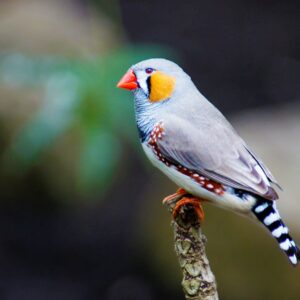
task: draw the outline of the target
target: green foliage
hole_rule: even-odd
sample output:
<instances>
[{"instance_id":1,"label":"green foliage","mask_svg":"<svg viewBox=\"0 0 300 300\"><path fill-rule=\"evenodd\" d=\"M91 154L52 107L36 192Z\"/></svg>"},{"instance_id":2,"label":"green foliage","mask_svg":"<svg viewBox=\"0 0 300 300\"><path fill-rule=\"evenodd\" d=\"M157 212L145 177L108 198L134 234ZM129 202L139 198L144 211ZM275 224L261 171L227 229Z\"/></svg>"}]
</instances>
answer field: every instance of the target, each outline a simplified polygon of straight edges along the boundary
<instances>
[{"instance_id":1,"label":"green foliage","mask_svg":"<svg viewBox=\"0 0 300 300\"><path fill-rule=\"evenodd\" d=\"M163 56L167 53L162 48L148 47L137 47L123 49L109 54L104 57L95 57L87 59L75 59L59 57L30 57L20 54L0 55L0 83L16 87L43 87L44 95L39 111L33 115L28 123L20 129L12 143L9 151L23 169L27 170L31 168L33 164L40 160L42 155L51 149L52 145L61 137L71 130L78 132L80 136L80 142L77 146L80 150L76 169L82 186L88 190L97 188L101 189L106 188L111 181L111 177L121 158L122 146L121 141L122 137L133 142L135 137L134 128L132 97L131 93L119 90L115 87L117 82L131 64L150 57Z\"/></svg>"}]
</instances>

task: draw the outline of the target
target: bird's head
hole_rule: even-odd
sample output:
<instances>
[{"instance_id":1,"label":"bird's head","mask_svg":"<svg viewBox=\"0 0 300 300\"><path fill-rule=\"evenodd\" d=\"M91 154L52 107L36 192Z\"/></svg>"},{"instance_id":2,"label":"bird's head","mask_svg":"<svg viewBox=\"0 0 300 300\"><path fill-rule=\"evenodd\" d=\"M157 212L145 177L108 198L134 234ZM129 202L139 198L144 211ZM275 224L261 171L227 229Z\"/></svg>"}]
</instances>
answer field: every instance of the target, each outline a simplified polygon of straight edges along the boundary
<instances>
[{"instance_id":1,"label":"bird's head","mask_svg":"<svg viewBox=\"0 0 300 300\"><path fill-rule=\"evenodd\" d=\"M137 94L141 95L151 103L155 103L169 99L178 87L180 81L184 78L190 78L177 64L165 59L160 59L150 59L142 61L132 66L122 78L117 85L117 87L127 89L133 91Z\"/></svg>"}]
</instances>

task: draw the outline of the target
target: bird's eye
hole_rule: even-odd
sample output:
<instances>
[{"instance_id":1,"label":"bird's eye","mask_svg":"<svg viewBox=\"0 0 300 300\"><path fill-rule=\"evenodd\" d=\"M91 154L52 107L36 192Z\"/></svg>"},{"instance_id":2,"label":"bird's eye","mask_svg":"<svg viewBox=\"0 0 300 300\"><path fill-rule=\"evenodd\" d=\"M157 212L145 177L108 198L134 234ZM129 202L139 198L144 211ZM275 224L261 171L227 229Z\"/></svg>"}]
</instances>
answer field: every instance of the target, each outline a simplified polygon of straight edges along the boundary
<instances>
[{"instance_id":1,"label":"bird's eye","mask_svg":"<svg viewBox=\"0 0 300 300\"><path fill-rule=\"evenodd\" d=\"M145 71L147 74L151 74L154 70L151 68L146 68Z\"/></svg>"}]
</instances>

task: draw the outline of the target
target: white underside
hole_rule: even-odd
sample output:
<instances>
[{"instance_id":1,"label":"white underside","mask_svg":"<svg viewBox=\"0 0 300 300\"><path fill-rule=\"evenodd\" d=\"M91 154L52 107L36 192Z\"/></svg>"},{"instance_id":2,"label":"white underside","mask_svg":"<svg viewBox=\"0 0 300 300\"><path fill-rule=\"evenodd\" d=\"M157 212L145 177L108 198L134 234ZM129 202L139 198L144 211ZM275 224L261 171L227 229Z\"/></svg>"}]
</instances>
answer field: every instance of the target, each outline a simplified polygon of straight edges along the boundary
<instances>
[{"instance_id":1,"label":"white underside","mask_svg":"<svg viewBox=\"0 0 300 300\"><path fill-rule=\"evenodd\" d=\"M226 191L223 195L218 195L205 189L198 183L189 177L183 174L176 170L174 166L169 167L157 159L152 150L147 144L142 144L144 150L147 156L154 166L158 168L180 187L184 189L188 192L197 197L204 199L213 204L221 207L225 209L229 209L242 214L252 216L251 210L256 200L250 194L247 200L242 199Z\"/></svg>"}]
</instances>

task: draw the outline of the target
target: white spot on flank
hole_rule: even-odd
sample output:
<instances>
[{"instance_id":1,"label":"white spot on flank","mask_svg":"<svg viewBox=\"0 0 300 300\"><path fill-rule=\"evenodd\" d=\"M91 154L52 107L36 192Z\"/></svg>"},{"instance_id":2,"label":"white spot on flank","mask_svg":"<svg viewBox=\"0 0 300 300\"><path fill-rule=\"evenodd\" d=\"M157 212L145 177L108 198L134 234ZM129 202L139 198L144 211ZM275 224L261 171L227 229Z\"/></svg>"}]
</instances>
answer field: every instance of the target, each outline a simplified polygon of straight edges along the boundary
<instances>
[{"instance_id":1,"label":"white spot on flank","mask_svg":"<svg viewBox=\"0 0 300 300\"><path fill-rule=\"evenodd\" d=\"M297 258L295 254L294 255L289 257L289 258L292 263L292 264L296 265L297 263Z\"/></svg>"},{"instance_id":2,"label":"white spot on flank","mask_svg":"<svg viewBox=\"0 0 300 300\"><path fill-rule=\"evenodd\" d=\"M204 180L206 179L202 176L200 176L201 181L202 180Z\"/></svg>"},{"instance_id":3,"label":"white spot on flank","mask_svg":"<svg viewBox=\"0 0 300 300\"><path fill-rule=\"evenodd\" d=\"M268 207L268 203L264 203L260 205L255 208L255 212L257 213L261 213L263 211Z\"/></svg>"},{"instance_id":4,"label":"white spot on flank","mask_svg":"<svg viewBox=\"0 0 300 300\"><path fill-rule=\"evenodd\" d=\"M197 177L196 178L200 176L197 174L193 174L193 177Z\"/></svg>"},{"instance_id":5,"label":"white spot on flank","mask_svg":"<svg viewBox=\"0 0 300 300\"><path fill-rule=\"evenodd\" d=\"M284 242L280 243L280 248L286 251L287 250L290 248L291 244L290 240L288 239L287 238Z\"/></svg>"},{"instance_id":6,"label":"white spot on flank","mask_svg":"<svg viewBox=\"0 0 300 300\"><path fill-rule=\"evenodd\" d=\"M220 193L221 191L222 190L218 188L216 189L215 190L216 193Z\"/></svg>"},{"instance_id":7,"label":"white spot on flank","mask_svg":"<svg viewBox=\"0 0 300 300\"><path fill-rule=\"evenodd\" d=\"M279 238L283 233L283 229L284 229L282 225L280 226L274 230L272 231L272 235L277 238Z\"/></svg>"},{"instance_id":8,"label":"white spot on flank","mask_svg":"<svg viewBox=\"0 0 300 300\"><path fill-rule=\"evenodd\" d=\"M275 213L272 213L266 217L263 222L264 222L265 225L268 226L276 221L280 219L279 215Z\"/></svg>"},{"instance_id":9,"label":"white spot on flank","mask_svg":"<svg viewBox=\"0 0 300 300\"><path fill-rule=\"evenodd\" d=\"M214 186L211 184L207 184L207 188L212 189Z\"/></svg>"},{"instance_id":10,"label":"white spot on flank","mask_svg":"<svg viewBox=\"0 0 300 300\"><path fill-rule=\"evenodd\" d=\"M255 197L249 194L247 194L246 197L248 201L253 201L253 202L257 199Z\"/></svg>"}]
</instances>

